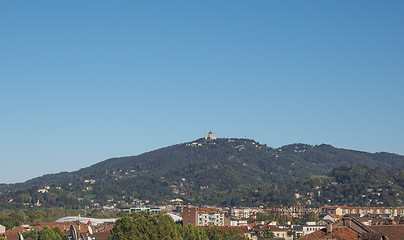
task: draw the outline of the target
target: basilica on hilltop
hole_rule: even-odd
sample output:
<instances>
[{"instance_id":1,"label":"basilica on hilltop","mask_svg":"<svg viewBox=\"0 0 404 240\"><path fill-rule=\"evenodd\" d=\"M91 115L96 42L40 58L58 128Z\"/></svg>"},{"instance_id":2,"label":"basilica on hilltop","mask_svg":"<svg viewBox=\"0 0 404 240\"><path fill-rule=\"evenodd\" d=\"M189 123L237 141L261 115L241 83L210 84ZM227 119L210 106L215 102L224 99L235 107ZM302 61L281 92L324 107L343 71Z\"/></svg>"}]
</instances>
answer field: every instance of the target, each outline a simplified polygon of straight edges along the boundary
<instances>
[{"instance_id":1,"label":"basilica on hilltop","mask_svg":"<svg viewBox=\"0 0 404 240\"><path fill-rule=\"evenodd\" d=\"M214 132L213 134L211 130L209 133L206 133L205 138L205 140L215 140L216 138Z\"/></svg>"}]
</instances>

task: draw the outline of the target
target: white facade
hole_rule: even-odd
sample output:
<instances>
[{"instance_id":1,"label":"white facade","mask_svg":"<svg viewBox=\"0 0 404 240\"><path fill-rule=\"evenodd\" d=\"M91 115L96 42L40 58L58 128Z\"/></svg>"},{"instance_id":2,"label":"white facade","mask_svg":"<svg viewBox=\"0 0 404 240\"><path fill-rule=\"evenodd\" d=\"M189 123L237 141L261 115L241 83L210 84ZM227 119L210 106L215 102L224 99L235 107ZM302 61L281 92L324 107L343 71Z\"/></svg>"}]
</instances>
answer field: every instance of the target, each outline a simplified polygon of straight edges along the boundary
<instances>
[{"instance_id":1,"label":"white facade","mask_svg":"<svg viewBox=\"0 0 404 240\"><path fill-rule=\"evenodd\" d=\"M240 220L234 219L230 219L229 222L230 222L229 226L248 226L248 224L247 220Z\"/></svg>"},{"instance_id":2,"label":"white facade","mask_svg":"<svg viewBox=\"0 0 404 240\"><path fill-rule=\"evenodd\" d=\"M246 219L250 218L253 213L252 209L248 208L231 208L230 211L230 215L235 218L240 219Z\"/></svg>"},{"instance_id":3,"label":"white facade","mask_svg":"<svg viewBox=\"0 0 404 240\"><path fill-rule=\"evenodd\" d=\"M219 226L224 226L224 213L217 213L219 212L212 213L199 211L197 215L197 226L208 226L212 225Z\"/></svg>"},{"instance_id":4,"label":"white facade","mask_svg":"<svg viewBox=\"0 0 404 240\"><path fill-rule=\"evenodd\" d=\"M300 226L294 226L294 230L295 238L298 238L314 232L324 228L324 226L322 225L302 225Z\"/></svg>"},{"instance_id":5,"label":"white facade","mask_svg":"<svg viewBox=\"0 0 404 240\"><path fill-rule=\"evenodd\" d=\"M5 226L1 225L0 226L0 234L4 234L5 232Z\"/></svg>"}]
</instances>

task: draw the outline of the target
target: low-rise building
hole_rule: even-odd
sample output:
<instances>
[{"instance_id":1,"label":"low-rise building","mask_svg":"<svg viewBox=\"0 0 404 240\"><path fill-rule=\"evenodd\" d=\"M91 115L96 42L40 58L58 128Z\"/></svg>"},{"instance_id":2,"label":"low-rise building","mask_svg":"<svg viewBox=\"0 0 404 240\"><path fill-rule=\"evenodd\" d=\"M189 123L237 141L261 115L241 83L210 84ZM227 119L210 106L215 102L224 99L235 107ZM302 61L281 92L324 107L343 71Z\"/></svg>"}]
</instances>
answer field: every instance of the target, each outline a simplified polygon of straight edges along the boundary
<instances>
[{"instance_id":1,"label":"low-rise building","mask_svg":"<svg viewBox=\"0 0 404 240\"><path fill-rule=\"evenodd\" d=\"M351 214L356 215L361 217L367 215L372 215L376 217L382 217L393 218L399 216L404 216L404 207L359 207L337 206L322 206L319 211L323 213L324 214L335 214L343 216L347 214Z\"/></svg>"},{"instance_id":2,"label":"low-rise building","mask_svg":"<svg viewBox=\"0 0 404 240\"><path fill-rule=\"evenodd\" d=\"M156 214L162 210L158 207L149 207L145 206L141 205L143 206L129 207L131 208L121 209L125 212L132 213L136 212L137 213L144 212Z\"/></svg>"},{"instance_id":3,"label":"low-rise building","mask_svg":"<svg viewBox=\"0 0 404 240\"><path fill-rule=\"evenodd\" d=\"M225 217L225 226L248 226L248 223L246 219L237 219L229 218Z\"/></svg>"},{"instance_id":4,"label":"low-rise building","mask_svg":"<svg viewBox=\"0 0 404 240\"><path fill-rule=\"evenodd\" d=\"M250 208L231 208L229 212L229 214L232 218L239 219L247 219L251 217L254 213L254 210Z\"/></svg>"},{"instance_id":5,"label":"low-rise building","mask_svg":"<svg viewBox=\"0 0 404 240\"><path fill-rule=\"evenodd\" d=\"M294 236L295 238L299 238L306 235L310 234L319 230L325 227L324 225L298 225L293 227Z\"/></svg>"},{"instance_id":6,"label":"low-rise building","mask_svg":"<svg viewBox=\"0 0 404 240\"><path fill-rule=\"evenodd\" d=\"M392 225L370 226L366 226L356 219L348 217L344 217L331 224L330 224L316 232L307 235L301 238L301 240L310 240L333 239L353 239L376 240L402 240L404 235L404 225Z\"/></svg>"}]
</instances>

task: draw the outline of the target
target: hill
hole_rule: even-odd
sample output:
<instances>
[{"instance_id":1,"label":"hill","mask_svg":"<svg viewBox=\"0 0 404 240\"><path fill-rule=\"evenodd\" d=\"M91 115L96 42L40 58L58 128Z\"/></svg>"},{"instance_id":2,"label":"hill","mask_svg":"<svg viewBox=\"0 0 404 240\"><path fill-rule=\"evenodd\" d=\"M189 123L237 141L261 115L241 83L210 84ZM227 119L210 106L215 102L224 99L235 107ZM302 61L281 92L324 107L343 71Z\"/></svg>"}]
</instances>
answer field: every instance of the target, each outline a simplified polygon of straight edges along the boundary
<instances>
[{"instance_id":1,"label":"hill","mask_svg":"<svg viewBox=\"0 0 404 240\"><path fill-rule=\"evenodd\" d=\"M380 168L372 168L361 165L356 165L352 166L344 166L333 169L328 175L313 175L307 178L292 182L288 184L290 191L298 193L298 200L306 204L319 205L337 205L360 206L402 206L404 199L404 170L399 173L393 172L387 172Z\"/></svg>"},{"instance_id":2,"label":"hill","mask_svg":"<svg viewBox=\"0 0 404 240\"><path fill-rule=\"evenodd\" d=\"M166 203L171 199L182 199L185 203L200 204L237 205L278 202L290 204L295 200L289 196L282 193L287 185L314 175L328 175L335 167L355 165L361 164L372 168L377 167L386 172L397 172L404 168L404 157L395 154L383 153L369 153L335 148L329 145L322 145L314 146L303 144L292 144L275 149L248 139L221 139L213 140L199 139L195 141L163 148L136 156L109 159L78 171L47 175L30 180L24 183L0 186L1 196L6 203L12 198L15 206L40 202L44 206L49 205L74 206L78 204L84 205L105 204L114 202L129 203L137 199L148 200L154 203ZM50 189L45 194L37 191L49 185ZM250 196L251 190L259 196L246 198L242 196Z\"/></svg>"}]
</instances>

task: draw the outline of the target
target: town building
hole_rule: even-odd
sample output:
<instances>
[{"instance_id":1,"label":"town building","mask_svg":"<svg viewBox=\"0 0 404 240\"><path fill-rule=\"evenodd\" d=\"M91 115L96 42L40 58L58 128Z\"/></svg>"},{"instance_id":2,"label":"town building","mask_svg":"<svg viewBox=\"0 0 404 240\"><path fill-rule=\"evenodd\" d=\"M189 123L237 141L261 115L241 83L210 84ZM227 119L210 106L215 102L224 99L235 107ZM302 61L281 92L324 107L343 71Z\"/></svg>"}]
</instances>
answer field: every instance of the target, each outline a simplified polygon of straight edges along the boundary
<instances>
[{"instance_id":1,"label":"town building","mask_svg":"<svg viewBox=\"0 0 404 240\"><path fill-rule=\"evenodd\" d=\"M194 226L225 226L225 219L224 212L219 210L215 208L200 208L190 207L186 207L184 208L183 209L183 225L186 226L190 224Z\"/></svg>"},{"instance_id":2,"label":"town building","mask_svg":"<svg viewBox=\"0 0 404 240\"><path fill-rule=\"evenodd\" d=\"M308 234L310 234L319 230L325 227L323 226L325 225L309 225L305 224L307 225L298 225L293 227L294 236L295 238L299 238Z\"/></svg>"},{"instance_id":3,"label":"town building","mask_svg":"<svg viewBox=\"0 0 404 240\"><path fill-rule=\"evenodd\" d=\"M121 209L125 212L132 213L137 212L135 213L145 212L155 214L162 210L158 207L149 207L142 205L140 206L132 207L124 209Z\"/></svg>"},{"instance_id":4,"label":"town building","mask_svg":"<svg viewBox=\"0 0 404 240\"><path fill-rule=\"evenodd\" d=\"M324 219L322 220L327 220L331 222L334 222L341 218L342 218L342 216L335 214L328 214L322 218Z\"/></svg>"},{"instance_id":5,"label":"town building","mask_svg":"<svg viewBox=\"0 0 404 240\"><path fill-rule=\"evenodd\" d=\"M225 226L248 226L248 224L247 219L237 219L225 217Z\"/></svg>"},{"instance_id":6,"label":"town building","mask_svg":"<svg viewBox=\"0 0 404 240\"><path fill-rule=\"evenodd\" d=\"M323 206L320 208L320 212L324 214L335 214L343 216L347 214L358 215L356 216L362 217L367 215L376 218L384 218L382 217L393 218L399 216L404 216L404 207L359 207L337 206Z\"/></svg>"},{"instance_id":7,"label":"town building","mask_svg":"<svg viewBox=\"0 0 404 240\"><path fill-rule=\"evenodd\" d=\"M232 218L237 219L247 219L251 217L255 212L252 208L232 208L229 210L229 214Z\"/></svg>"},{"instance_id":8,"label":"town building","mask_svg":"<svg viewBox=\"0 0 404 240\"><path fill-rule=\"evenodd\" d=\"M344 217L333 223L329 224L324 228L300 238L302 240L313 240L330 239L341 240L352 239L375 240L402 240L404 235L404 225L392 225L370 226L366 226L356 219L349 217Z\"/></svg>"}]
</instances>

